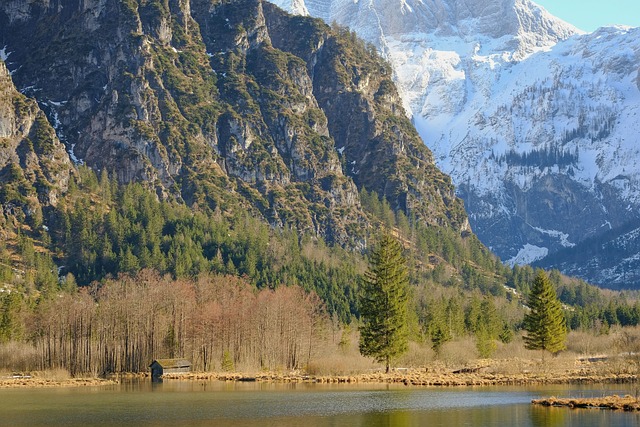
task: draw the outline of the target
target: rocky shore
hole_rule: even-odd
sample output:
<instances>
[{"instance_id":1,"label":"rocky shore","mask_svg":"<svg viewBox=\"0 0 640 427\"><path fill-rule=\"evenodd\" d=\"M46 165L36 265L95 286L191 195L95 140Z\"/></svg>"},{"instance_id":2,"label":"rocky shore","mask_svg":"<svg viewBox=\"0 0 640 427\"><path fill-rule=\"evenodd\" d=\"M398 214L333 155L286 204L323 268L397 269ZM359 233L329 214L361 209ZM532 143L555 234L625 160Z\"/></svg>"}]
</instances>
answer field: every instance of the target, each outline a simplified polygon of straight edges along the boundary
<instances>
[{"instance_id":1,"label":"rocky shore","mask_svg":"<svg viewBox=\"0 0 640 427\"><path fill-rule=\"evenodd\" d=\"M640 401L635 397L628 395L622 397L620 396L614 395L597 398L560 398L552 397L532 400L532 403L537 405L563 407L574 408L583 408L606 409L630 411L640 411Z\"/></svg>"}]
</instances>

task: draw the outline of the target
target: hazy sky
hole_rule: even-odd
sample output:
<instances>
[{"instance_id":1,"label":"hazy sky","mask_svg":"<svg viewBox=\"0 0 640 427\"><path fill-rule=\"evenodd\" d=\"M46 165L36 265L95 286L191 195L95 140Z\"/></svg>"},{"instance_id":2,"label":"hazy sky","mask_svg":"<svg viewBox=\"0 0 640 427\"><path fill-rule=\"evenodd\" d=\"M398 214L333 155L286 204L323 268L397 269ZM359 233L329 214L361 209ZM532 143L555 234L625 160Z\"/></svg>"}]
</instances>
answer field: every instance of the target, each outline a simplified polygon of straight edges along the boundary
<instances>
[{"instance_id":1,"label":"hazy sky","mask_svg":"<svg viewBox=\"0 0 640 427\"><path fill-rule=\"evenodd\" d=\"M634 26L640 26L640 0L531 0L542 6L554 15L583 30L590 32L602 26L614 24L620 24Z\"/></svg>"}]
</instances>

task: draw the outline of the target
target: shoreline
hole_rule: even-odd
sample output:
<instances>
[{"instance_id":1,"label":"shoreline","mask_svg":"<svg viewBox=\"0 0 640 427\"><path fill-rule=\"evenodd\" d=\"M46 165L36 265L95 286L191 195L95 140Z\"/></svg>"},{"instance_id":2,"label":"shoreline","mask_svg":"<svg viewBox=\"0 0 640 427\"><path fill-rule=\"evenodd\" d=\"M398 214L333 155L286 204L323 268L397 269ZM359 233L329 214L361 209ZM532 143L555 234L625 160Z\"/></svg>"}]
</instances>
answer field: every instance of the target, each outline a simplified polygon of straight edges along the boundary
<instances>
[{"instance_id":1,"label":"shoreline","mask_svg":"<svg viewBox=\"0 0 640 427\"><path fill-rule=\"evenodd\" d=\"M13 388L40 388L63 387L78 387L99 386L119 384L119 382L113 379L91 378L79 378L55 379L36 377L2 378L0 376L0 389Z\"/></svg>"},{"instance_id":2,"label":"shoreline","mask_svg":"<svg viewBox=\"0 0 640 427\"><path fill-rule=\"evenodd\" d=\"M558 375L553 373L543 374L518 374L512 375L488 373L466 372L453 373L416 371L409 370L401 372L361 374L347 375L333 375L329 376L317 375L266 373L223 373L209 372L174 374L165 374L162 378L168 380L199 381L252 382L328 384L400 384L407 386L429 386L440 387L533 385L554 384L588 384L611 383L631 383L637 381L637 375L626 374L606 375Z\"/></svg>"},{"instance_id":3,"label":"shoreline","mask_svg":"<svg viewBox=\"0 0 640 427\"><path fill-rule=\"evenodd\" d=\"M392 384L408 386L459 387L546 385L550 384L625 384L639 381L638 374L604 372L583 367L575 369L553 369L542 371L502 372L494 370L489 366L478 366L471 368L456 369L438 368L398 368L389 373L379 371L346 375L313 375L298 371L288 372L276 372L272 371L262 372L251 371L245 372L197 372L166 374L161 377L165 380L188 381L256 382L275 383L338 384ZM0 388L39 387L68 387L99 386L119 384L123 381L139 379L150 379L150 372L112 374L104 378L79 377L73 378L42 375L11 377L0 377Z\"/></svg>"},{"instance_id":4,"label":"shoreline","mask_svg":"<svg viewBox=\"0 0 640 427\"><path fill-rule=\"evenodd\" d=\"M560 398L552 397L532 400L532 404L550 407L566 407L572 409L603 409L627 411L640 411L640 402L636 397L628 395L624 396L613 395L597 398Z\"/></svg>"}]
</instances>

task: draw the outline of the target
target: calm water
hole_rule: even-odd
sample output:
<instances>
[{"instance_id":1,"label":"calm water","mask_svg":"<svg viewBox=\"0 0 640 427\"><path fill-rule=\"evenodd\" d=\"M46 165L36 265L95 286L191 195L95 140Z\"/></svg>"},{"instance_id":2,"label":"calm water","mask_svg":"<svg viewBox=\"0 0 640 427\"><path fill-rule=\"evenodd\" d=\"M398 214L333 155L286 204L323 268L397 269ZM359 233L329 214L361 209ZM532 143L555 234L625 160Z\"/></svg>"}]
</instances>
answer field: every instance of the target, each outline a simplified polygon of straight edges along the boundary
<instances>
[{"instance_id":1,"label":"calm water","mask_svg":"<svg viewBox=\"0 0 640 427\"><path fill-rule=\"evenodd\" d=\"M0 426L236 426L300 426L309 427L332 426L447 426L581 426L640 426L640 414L595 410L572 410L564 408L545 408L530 405L531 399L544 396L584 396L635 393L633 386L578 386L453 388L406 388L399 386L370 385L366 386L291 385L281 384L198 382L166 381L160 385L142 381L108 387L39 389L0 389Z\"/></svg>"}]
</instances>

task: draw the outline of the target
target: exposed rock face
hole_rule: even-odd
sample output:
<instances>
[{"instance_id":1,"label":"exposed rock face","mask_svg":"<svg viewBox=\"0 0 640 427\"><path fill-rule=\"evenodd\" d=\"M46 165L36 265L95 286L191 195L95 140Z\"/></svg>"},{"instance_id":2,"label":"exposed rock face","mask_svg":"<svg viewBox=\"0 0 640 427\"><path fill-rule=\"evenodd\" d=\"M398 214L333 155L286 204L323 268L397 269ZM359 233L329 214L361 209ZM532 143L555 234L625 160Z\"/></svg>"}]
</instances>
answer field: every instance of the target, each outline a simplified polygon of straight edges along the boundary
<instances>
[{"instance_id":1,"label":"exposed rock face","mask_svg":"<svg viewBox=\"0 0 640 427\"><path fill-rule=\"evenodd\" d=\"M464 231L468 226L461 202L456 198L450 180L435 168L430 154L405 116L388 67L361 44L315 20L289 16L268 3L257 0L89 0L78 2L72 0L23 2L16 0L0 4L0 34L5 41L14 80L22 92L39 100L72 158L97 170L107 169L123 182L142 181L154 187L160 196L181 198L190 204L206 205L230 212L240 206L261 214L274 225L290 224L335 242L358 244L357 230L363 220L357 189L364 186L386 196L392 205L428 222Z\"/></svg>"},{"instance_id":2,"label":"exposed rock face","mask_svg":"<svg viewBox=\"0 0 640 427\"><path fill-rule=\"evenodd\" d=\"M468 230L468 224L455 198L450 180L439 172L433 162L432 155L422 144L414 129L408 122L401 119L405 114L400 96L390 81L392 71L387 65L376 61L363 61L355 67L341 62L337 64L334 58L350 57L340 39L322 37L318 31L311 37L304 30L288 24L296 19L285 15L275 8L270 7L267 20L272 31L272 41L274 46L304 59L309 73L313 78L313 92L328 121L329 134L334 138L336 147L341 154L346 174L352 178L359 188L364 187L387 197L396 209L421 215L426 219L440 225L453 224L462 231ZM367 57L366 52L362 48L358 56ZM309 39L313 49L308 50ZM442 203L448 207L444 211ZM284 29L294 27L293 31Z\"/></svg>"},{"instance_id":3,"label":"exposed rock face","mask_svg":"<svg viewBox=\"0 0 640 427\"><path fill-rule=\"evenodd\" d=\"M42 225L42 209L48 206L55 206L60 194L66 190L72 166L63 144L59 141L44 114L33 100L27 98L16 90L4 62L0 60L0 181L3 185L0 189L0 206L4 215L0 215L0 222L12 217L25 221L34 228ZM0 227L1 234L4 227Z\"/></svg>"}]
</instances>

